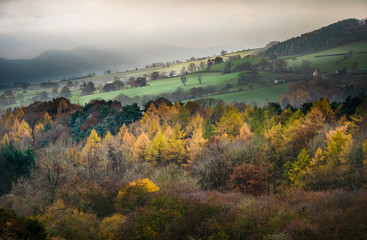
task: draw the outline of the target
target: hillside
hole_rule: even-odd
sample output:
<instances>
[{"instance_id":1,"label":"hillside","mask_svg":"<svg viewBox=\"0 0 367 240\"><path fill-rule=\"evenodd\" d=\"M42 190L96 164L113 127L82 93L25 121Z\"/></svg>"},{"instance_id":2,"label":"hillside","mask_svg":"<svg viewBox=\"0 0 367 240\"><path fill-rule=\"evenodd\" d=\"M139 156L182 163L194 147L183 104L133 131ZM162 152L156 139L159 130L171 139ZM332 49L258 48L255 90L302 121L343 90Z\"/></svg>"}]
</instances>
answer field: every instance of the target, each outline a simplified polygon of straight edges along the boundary
<instances>
[{"instance_id":1,"label":"hillside","mask_svg":"<svg viewBox=\"0 0 367 240\"><path fill-rule=\"evenodd\" d=\"M208 60L214 58L204 58L180 63L176 63L166 66L149 67L135 70L96 76L72 81L74 86L70 88L72 94L70 98L73 103L86 104L92 99L119 100L124 105L129 103L136 102L142 106L148 101L159 96L163 96L173 101L184 101L205 98L221 99L230 102L236 102L241 101L262 106L269 101L277 102L280 96L292 90L294 86L288 89L292 83L298 84L302 81L312 80L312 74L316 68L321 72L327 73L331 81L335 83L333 87L337 86L338 91L337 95L325 92L316 94L314 100L318 99L323 96L333 100L341 100L350 95L356 95L364 90L363 83L359 79L364 76L353 76L354 72L367 69L367 45L362 41L315 53L297 56L280 57L273 62L270 58L253 55L257 50L252 50L229 53L223 56L225 62L213 65L208 69L201 69L186 75L187 81L186 85L182 85L180 73L182 68L188 68L191 63L198 67L202 63L206 64ZM3 106L16 106L27 105L36 100L45 100L54 98L60 95L52 93L52 89L40 89L40 85L32 84L26 92L19 89L13 93L13 97L2 97L2 103L11 103ZM149 78L153 72L158 73L161 77L153 81L148 81L147 87L131 88L128 83L129 79L146 76ZM118 79L125 82L124 89L107 92L102 91L103 86L114 79ZM79 85L83 82L93 82L97 89L91 94L85 95L80 92ZM306 96L306 98L301 97L296 101L292 100L292 104L298 104L311 99ZM59 85L58 92L68 81L56 81ZM277 66L279 62L284 62L286 67L280 71ZM230 73L224 73L227 64L231 65ZM245 82L239 82L239 77L242 73ZM283 83L275 83L275 79L284 79ZM171 71L175 71L173 77L168 77ZM344 72L344 74L335 75L336 71ZM309 64L306 70L303 63ZM199 76L202 80L201 85L198 80ZM46 98L42 97L41 94L46 94ZM284 101L284 107L288 101ZM303 90L310 91L304 88L300 88ZM309 86L303 84L299 86Z\"/></svg>"},{"instance_id":2,"label":"hillside","mask_svg":"<svg viewBox=\"0 0 367 240\"><path fill-rule=\"evenodd\" d=\"M99 98L108 100L113 99L121 93L131 98L142 99L146 96L154 97L164 94L164 96L173 99L170 94L174 95L177 88L181 88L188 95L188 99L196 99L188 94L191 89L201 87L205 89L209 86L213 86L217 91L205 96L210 98L221 99L231 102L238 101L244 101L248 103L256 103L261 106L268 101L278 101L278 97L285 93L290 83L303 79L311 79L314 70L318 69L322 72L327 72L331 77L337 70L348 69L351 71L354 67L358 70L367 69L367 45L363 42L357 42L331 49L301 56L279 58L278 61L284 60L286 64L286 69L282 71L275 70L276 60L272 66L271 60L265 57L258 56L234 59L218 64L214 65L207 71L200 70L194 73L187 75L187 83L184 87L180 80L180 76L150 81L149 86L104 93L97 93L92 95L82 96L75 95L70 99L76 103L84 104L95 98ZM172 65L168 68L151 68L114 74L110 76L97 76L84 81L90 80L96 82L103 83L103 79L112 79L116 76L121 78L126 79L132 76L141 76L145 74L149 75L152 71L161 72L168 72L174 69L178 72L180 68L187 67L191 63L199 64L200 60ZM250 82L244 85L238 85L238 76L242 72L251 78L251 74L246 70L235 71L228 74L222 74L229 61L232 65L232 69L243 65L249 63L249 68L257 68L256 80ZM310 70L305 76L301 69L303 61L310 61ZM282 84L274 84L275 79L287 79L287 82ZM245 57L255 51L253 51L237 53ZM343 56L351 51L354 53L345 60ZM263 70L259 63L264 60L267 62ZM199 75L202 79L202 85L198 81ZM342 85L352 80L350 79L345 81ZM341 95L338 100L342 100L343 95ZM274 66L274 70L270 69Z\"/></svg>"},{"instance_id":3,"label":"hillside","mask_svg":"<svg viewBox=\"0 0 367 240\"><path fill-rule=\"evenodd\" d=\"M137 42L135 45L129 44L118 46L107 46L103 49L91 47L80 46L68 51L64 50L50 50L44 52L34 59L25 59L11 60L0 58L0 84L7 84L20 81L31 82L39 82L85 75L91 73L103 74L104 71L109 70L113 72L119 72L131 69L141 68L154 62L164 62L189 59L193 56L209 56L219 52L223 48L217 47L200 49L198 48L191 48L158 43Z\"/></svg>"},{"instance_id":4,"label":"hillside","mask_svg":"<svg viewBox=\"0 0 367 240\"><path fill-rule=\"evenodd\" d=\"M363 40L367 40L367 24L366 20L349 19L340 21L319 29L285 41L277 44L267 50L264 55L269 56L275 54L281 56L304 54L312 53L332 48L354 42Z\"/></svg>"},{"instance_id":5,"label":"hillside","mask_svg":"<svg viewBox=\"0 0 367 240\"><path fill-rule=\"evenodd\" d=\"M46 100L61 96L59 91L71 80L70 99L73 103L85 104L94 99L119 100L124 105L135 102L142 106L151 99L161 96L165 97L172 101L185 101L206 98L220 99L231 102L241 101L261 106L270 101L275 102L279 101L284 108L287 104L299 106L305 102L325 97L332 101L340 101L349 96L355 96L367 89L363 81L367 67L367 45L365 41L358 41L321 51L317 50L308 53L285 56L266 56L260 52L268 48L266 52L284 45L288 53L293 50L288 45L301 39L310 46L315 43L321 44L316 39L326 40L325 36L329 34L336 36L338 27L352 33L343 39L337 38L330 42L324 48L331 46L339 41L350 41L355 37L360 37L365 33L355 34L355 23L364 28L365 22L352 19L348 19L282 43L271 42L265 49L255 49L228 53L211 57L197 58L193 57L185 61L157 62L150 62L143 68L121 72L112 71L108 74L98 74L91 77L75 78L64 81L54 81L56 88L42 88L40 84L33 84L25 92L19 88L12 92L3 91L1 95L1 105L13 107L30 104L34 101ZM80 48L68 52L60 51L48 51L38 57L35 61L54 66L42 70L43 74L50 73L57 66L52 61L63 63L62 67L72 71L84 64L86 59L94 59L84 66L112 65L126 57L126 61L131 62L139 62L139 57L127 57L140 52L143 57L155 55L159 59L164 59L167 53L158 51L166 48L169 54L184 54L188 56L196 49L178 48L167 45L146 46L138 50L132 49L126 54ZM115 80L124 82L124 88L103 90L104 86ZM95 87L94 91L84 94L79 87L83 82L92 82ZM136 88L129 83L140 77L147 80L147 86ZM322 84L315 84L313 73L317 70L322 76ZM183 71L185 76L186 82L181 81ZM296 91L303 94L292 94ZM331 90L325 90L325 86ZM213 63L216 58L218 62Z\"/></svg>"}]
</instances>

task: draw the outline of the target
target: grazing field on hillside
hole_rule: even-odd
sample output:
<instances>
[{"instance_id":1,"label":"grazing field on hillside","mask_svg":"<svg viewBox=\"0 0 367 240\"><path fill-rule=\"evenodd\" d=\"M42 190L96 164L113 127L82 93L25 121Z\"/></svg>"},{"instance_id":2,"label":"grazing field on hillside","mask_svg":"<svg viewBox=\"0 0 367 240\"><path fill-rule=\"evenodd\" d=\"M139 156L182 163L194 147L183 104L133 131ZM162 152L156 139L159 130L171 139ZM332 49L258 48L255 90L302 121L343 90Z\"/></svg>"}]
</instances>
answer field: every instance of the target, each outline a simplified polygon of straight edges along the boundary
<instances>
[{"instance_id":1,"label":"grazing field on hillside","mask_svg":"<svg viewBox=\"0 0 367 240\"><path fill-rule=\"evenodd\" d=\"M263 106L267 102L276 102L278 101L278 97L282 94L287 90L289 84L279 84L279 85L264 87L260 87L256 89L250 90L241 91L228 93L216 95L211 96L211 98L217 99L221 99L228 102L245 102L248 104Z\"/></svg>"},{"instance_id":2,"label":"grazing field on hillside","mask_svg":"<svg viewBox=\"0 0 367 240\"><path fill-rule=\"evenodd\" d=\"M202 62L206 64L209 58L165 65L158 67L151 67L116 73L112 73L107 75L98 75L88 78L73 80L77 86L84 82L93 82L96 87L118 79L124 81L126 88L122 90L107 92L102 92L97 89L94 94L82 96L78 87L74 87L70 88L72 96L70 98L73 103L85 104L94 99L112 100L117 96L122 93L130 98L146 96L158 97L162 93L170 94L180 88L186 93L189 93L190 89L195 88L213 86L217 92L208 94L204 97L222 98L228 102L237 101L256 102L260 105L264 104L267 100L272 101L277 101L279 96L284 93L289 84L284 84L280 85L274 84L276 79L284 79L288 82L303 79L304 75L299 72L302 62L306 60L310 62L311 70L319 69L323 72L327 72L330 76L339 70L347 69L349 71L354 69L367 70L367 45L365 41L362 41L315 53L306 55L280 57L275 59L263 56L253 56L254 50L249 50L227 54L223 56L224 62L212 65L209 69L198 69L196 72L186 75L187 81L185 87L179 76L183 67L188 69L189 65L193 63L197 66ZM52 89L44 89L40 88L40 84L32 85L27 91L19 90L15 90L15 96L20 99L15 103L8 106L15 107L32 103L35 99L42 100L52 99L59 95L52 93ZM150 77L152 72L158 72L167 76L173 70L175 77L165 78L161 77L157 80L149 81L147 86L138 88L130 88L127 84L127 80L132 77L136 78L146 76ZM287 61L284 71L279 71L276 67L276 61L281 60ZM245 74L249 80L246 84L238 84L239 73ZM230 57L241 55L241 58L230 59L230 73L223 74ZM244 69L238 72L238 66L249 65L248 70ZM66 82L59 82L59 92ZM40 98L43 92L47 92L47 98ZM196 98L188 96L186 99L191 100ZM250 73L255 66L255 74ZM199 76L202 80L202 84L198 82ZM265 62L265 66L261 67L261 62ZM232 71L237 68L236 72Z\"/></svg>"},{"instance_id":3,"label":"grazing field on hillside","mask_svg":"<svg viewBox=\"0 0 367 240\"><path fill-rule=\"evenodd\" d=\"M335 71L343 69L343 68L352 69L355 62L357 63L357 69L367 69L367 44L364 40L363 42L359 42L345 45L335 48L315 53L296 57L296 60L288 59L288 67L292 67L299 66L303 60L309 60L312 67L317 68L330 74L334 73ZM343 61L344 57L344 54L347 54L351 51L353 51L351 56ZM342 55L336 55L340 53Z\"/></svg>"}]
</instances>

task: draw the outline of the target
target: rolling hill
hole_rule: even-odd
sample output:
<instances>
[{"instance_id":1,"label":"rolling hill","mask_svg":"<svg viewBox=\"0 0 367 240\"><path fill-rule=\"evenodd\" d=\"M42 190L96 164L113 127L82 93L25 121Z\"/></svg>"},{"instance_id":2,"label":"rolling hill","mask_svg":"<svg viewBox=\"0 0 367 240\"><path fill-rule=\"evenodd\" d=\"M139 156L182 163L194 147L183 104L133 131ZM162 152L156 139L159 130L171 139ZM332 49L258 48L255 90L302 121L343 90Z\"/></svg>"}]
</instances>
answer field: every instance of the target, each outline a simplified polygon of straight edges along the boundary
<instances>
[{"instance_id":1,"label":"rolling hill","mask_svg":"<svg viewBox=\"0 0 367 240\"><path fill-rule=\"evenodd\" d=\"M215 47L203 49L190 48L158 43L151 43L139 42L135 45L108 46L104 49L100 49L92 47L77 47L72 50L50 50L44 52L34 59L27 59L11 60L0 58L0 85L9 83L22 81L27 82L39 82L59 79L83 75L94 72L100 74L109 69L113 72L145 67L148 64L155 62L163 62L188 59L193 56L204 56L211 55L220 51L222 47Z\"/></svg>"},{"instance_id":2,"label":"rolling hill","mask_svg":"<svg viewBox=\"0 0 367 240\"><path fill-rule=\"evenodd\" d=\"M350 43L359 41L363 40L367 40L367 20L347 19L346 20L340 21L319 29L285 41L275 45L270 48L266 50L265 55L268 56L275 54L279 56L284 56L302 54L306 54L333 48Z\"/></svg>"}]
</instances>

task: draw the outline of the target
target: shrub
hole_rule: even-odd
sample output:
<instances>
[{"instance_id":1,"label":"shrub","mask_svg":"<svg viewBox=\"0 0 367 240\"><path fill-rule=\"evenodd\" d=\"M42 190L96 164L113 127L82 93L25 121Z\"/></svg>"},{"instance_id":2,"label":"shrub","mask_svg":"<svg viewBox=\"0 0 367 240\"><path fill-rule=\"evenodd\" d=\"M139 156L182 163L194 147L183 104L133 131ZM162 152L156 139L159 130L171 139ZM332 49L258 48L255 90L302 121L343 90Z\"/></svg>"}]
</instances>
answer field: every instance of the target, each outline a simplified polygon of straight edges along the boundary
<instances>
[{"instance_id":1,"label":"shrub","mask_svg":"<svg viewBox=\"0 0 367 240\"><path fill-rule=\"evenodd\" d=\"M135 210L136 207L139 207L144 206L149 196L149 193L156 192L160 190L160 188L148 179L144 179L139 179L136 181L130 182L126 187L119 191L116 201L116 206L117 208L122 210L124 213L128 213Z\"/></svg>"}]
</instances>

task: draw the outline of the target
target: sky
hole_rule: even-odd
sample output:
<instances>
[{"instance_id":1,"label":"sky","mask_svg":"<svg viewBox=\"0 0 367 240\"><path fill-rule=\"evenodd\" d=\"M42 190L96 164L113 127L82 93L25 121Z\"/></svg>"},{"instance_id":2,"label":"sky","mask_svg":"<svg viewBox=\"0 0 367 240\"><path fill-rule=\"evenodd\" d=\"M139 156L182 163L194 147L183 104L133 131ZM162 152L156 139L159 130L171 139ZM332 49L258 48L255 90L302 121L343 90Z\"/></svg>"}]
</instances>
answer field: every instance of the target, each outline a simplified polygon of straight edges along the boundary
<instances>
[{"instance_id":1,"label":"sky","mask_svg":"<svg viewBox=\"0 0 367 240\"><path fill-rule=\"evenodd\" d=\"M361 0L128 0L0 0L0 57L11 59L29 59L37 56L46 50L69 50L79 46L92 46L98 48L122 48L138 42L150 42L197 48L207 48L215 46L221 46L234 49L243 49L261 47L274 40L282 41L319 28L343 19L352 18L363 19L367 18L367 0Z\"/></svg>"}]
</instances>

